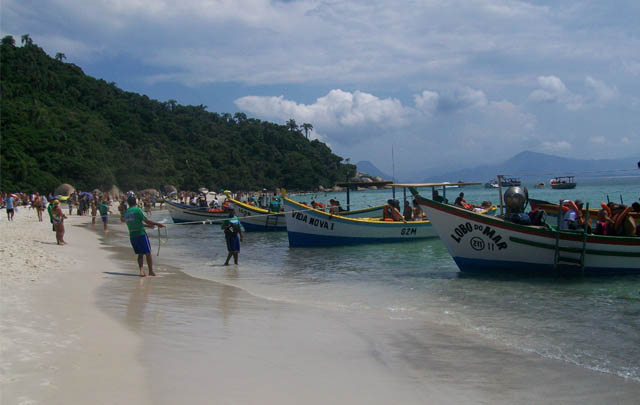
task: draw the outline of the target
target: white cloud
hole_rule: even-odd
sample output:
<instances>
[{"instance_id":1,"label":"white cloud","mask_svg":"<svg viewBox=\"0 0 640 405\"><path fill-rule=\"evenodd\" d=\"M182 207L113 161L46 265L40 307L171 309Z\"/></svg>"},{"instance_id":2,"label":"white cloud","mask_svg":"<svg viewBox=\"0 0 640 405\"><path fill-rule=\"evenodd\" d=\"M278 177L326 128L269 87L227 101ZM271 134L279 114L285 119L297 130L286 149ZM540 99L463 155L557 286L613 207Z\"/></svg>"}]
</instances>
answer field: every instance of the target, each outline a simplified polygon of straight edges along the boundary
<instances>
[{"instance_id":1,"label":"white cloud","mask_svg":"<svg viewBox=\"0 0 640 405\"><path fill-rule=\"evenodd\" d=\"M487 98L483 91L467 88L461 88L455 90L452 92L441 96L438 103L438 108L440 111L447 112L474 107L481 107L487 105Z\"/></svg>"},{"instance_id":2,"label":"white cloud","mask_svg":"<svg viewBox=\"0 0 640 405\"><path fill-rule=\"evenodd\" d=\"M414 99L416 107L418 110L428 114L433 114L437 108L439 100L439 96L437 92L429 91L424 91L420 94L414 95Z\"/></svg>"},{"instance_id":3,"label":"white cloud","mask_svg":"<svg viewBox=\"0 0 640 405\"><path fill-rule=\"evenodd\" d=\"M606 139L605 137L600 135L601 136L593 136L589 138L589 142L600 145L602 145L606 143Z\"/></svg>"},{"instance_id":4,"label":"white cloud","mask_svg":"<svg viewBox=\"0 0 640 405\"><path fill-rule=\"evenodd\" d=\"M374 136L382 131L379 129L403 127L408 124L408 117L413 110L403 107L399 100L390 98L383 99L362 91L348 92L338 89L333 89L325 96L318 98L315 103L308 105L285 99L284 96L275 97L247 96L235 100L235 104L240 108L250 113L261 117L285 121L292 118L299 122L311 122L320 132L329 132L328 138L335 137L337 132L344 130L353 131L358 137L368 130L373 130L367 135ZM349 142L348 138L341 137L340 141Z\"/></svg>"},{"instance_id":5,"label":"white cloud","mask_svg":"<svg viewBox=\"0 0 640 405\"><path fill-rule=\"evenodd\" d=\"M576 94L571 93L561 79L556 76L541 76L537 78L540 88L530 93L529 98L530 100L535 102L558 103L565 105L569 110L577 110L583 108L583 100L581 96Z\"/></svg>"},{"instance_id":6,"label":"white cloud","mask_svg":"<svg viewBox=\"0 0 640 405\"><path fill-rule=\"evenodd\" d=\"M541 76L537 78L539 86L542 88L533 91L529 97L532 100L538 102L555 102L566 95L568 91L562 80L555 76Z\"/></svg>"},{"instance_id":7,"label":"white cloud","mask_svg":"<svg viewBox=\"0 0 640 405\"><path fill-rule=\"evenodd\" d=\"M600 103L605 103L617 98L619 94L617 88L607 86L604 82L594 79L588 75L585 79L586 85L592 89L595 93L596 101Z\"/></svg>"}]
</instances>

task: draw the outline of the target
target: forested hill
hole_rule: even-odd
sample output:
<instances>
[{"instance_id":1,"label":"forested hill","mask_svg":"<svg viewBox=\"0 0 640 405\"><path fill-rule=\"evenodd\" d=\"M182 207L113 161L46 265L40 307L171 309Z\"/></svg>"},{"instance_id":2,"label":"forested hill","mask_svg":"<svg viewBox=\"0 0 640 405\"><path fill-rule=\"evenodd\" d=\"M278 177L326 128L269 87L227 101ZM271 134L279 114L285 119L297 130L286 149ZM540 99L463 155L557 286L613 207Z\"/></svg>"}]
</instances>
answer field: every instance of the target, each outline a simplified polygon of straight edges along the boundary
<instances>
[{"instance_id":1,"label":"forested hill","mask_svg":"<svg viewBox=\"0 0 640 405\"><path fill-rule=\"evenodd\" d=\"M205 106L183 106L172 101L160 102L139 94L123 91L114 84L87 76L77 65L65 62L63 53L51 58L28 37L23 36L24 46L16 46L13 37L3 37L0 53L1 79L1 191L51 191L60 183L67 182L81 189L106 188L114 184L123 189L159 188L171 184L183 189L210 188L249 189L283 187L295 189L313 189L320 185L330 186L355 174L355 166L345 164L322 142L307 139L299 130L292 130L285 126L246 117L242 112L234 115L207 112Z\"/></svg>"}]
</instances>

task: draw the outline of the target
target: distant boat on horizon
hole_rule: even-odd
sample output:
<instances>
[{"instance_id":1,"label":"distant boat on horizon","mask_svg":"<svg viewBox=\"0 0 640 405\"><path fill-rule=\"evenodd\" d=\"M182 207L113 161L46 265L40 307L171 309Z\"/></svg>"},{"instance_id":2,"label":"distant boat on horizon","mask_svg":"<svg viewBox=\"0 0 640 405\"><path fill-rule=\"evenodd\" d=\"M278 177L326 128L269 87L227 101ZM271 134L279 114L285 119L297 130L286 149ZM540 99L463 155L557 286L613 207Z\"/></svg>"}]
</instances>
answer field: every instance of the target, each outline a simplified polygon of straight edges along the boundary
<instances>
[{"instance_id":1,"label":"distant boat on horizon","mask_svg":"<svg viewBox=\"0 0 640 405\"><path fill-rule=\"evenodd\" d=\"M552 189L571 189L575 188L577 184L575 181L574 176L560 176L554 178L549 181L549 183Z\"/></svg>"}]
</instances>

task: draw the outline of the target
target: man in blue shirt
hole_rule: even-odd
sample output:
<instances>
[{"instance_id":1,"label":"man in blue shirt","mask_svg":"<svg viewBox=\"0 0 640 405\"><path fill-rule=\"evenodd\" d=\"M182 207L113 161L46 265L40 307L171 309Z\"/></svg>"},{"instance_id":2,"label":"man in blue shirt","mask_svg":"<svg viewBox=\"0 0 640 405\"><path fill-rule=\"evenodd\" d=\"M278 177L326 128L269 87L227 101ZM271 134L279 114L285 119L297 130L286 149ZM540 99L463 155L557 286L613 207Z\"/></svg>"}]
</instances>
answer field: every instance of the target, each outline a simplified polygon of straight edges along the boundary
<instances>
[{"instance_id":1,"label":"man in blue shirt","mask_svg":"<svg viewBox=\"0 0 640 405\"><path fill-rule=\"evenodd\" d=\"M9 221L12 221L14 216L14 203L15 197L14 199L13 195L9 194L4 200L8 218Z\"/></svg>"},{"instance_id":2,"label":"man in blue shirt","mask_svg":"<svg viewBox=\"0 0 640 405\"><path fill-rule=\"evenodd\" d=\"M235 215L234 209L230 208L229 211L229 216L223 223L221 227L224 230L228 253L228 255L224 265L228 265L232 256L234 260L234 264L238 265L238 257L240 249L240 243L243 239L242 227L240 221Z\"/></svg>"}]
</instances>

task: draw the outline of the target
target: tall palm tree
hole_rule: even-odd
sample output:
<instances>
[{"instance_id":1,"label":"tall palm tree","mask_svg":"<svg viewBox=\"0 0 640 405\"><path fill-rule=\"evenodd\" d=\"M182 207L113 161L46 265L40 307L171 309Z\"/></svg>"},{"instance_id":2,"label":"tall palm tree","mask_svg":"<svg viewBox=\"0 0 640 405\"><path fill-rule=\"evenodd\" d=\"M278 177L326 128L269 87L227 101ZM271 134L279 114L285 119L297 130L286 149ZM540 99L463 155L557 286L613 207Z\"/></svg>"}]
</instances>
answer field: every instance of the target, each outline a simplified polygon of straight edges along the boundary
<instances>
[{"instance_id":1,"label":"tall palm tree","mask_svg":"<svg viewBox=\"0 0 640 405\"><path fill-rule=\"evenodd\" d=\"M27 46L31 46L33 42L29 34L25 34L21 36L21 43Z\"/></svg>"},{"instance_id":2,"label":"tall palm tree","mask_svg":"<svg viewBox=\"0 0 640 405\"><path fill-rule=\"evenodd\" d=\"M290 131L294 132L298 130L299 128L295 120L293 119L291 119L287 121L286 125L289 129Z\"/></svg>"},{"instance_id":3,"label":"tall palm tree","mask_svg":"<svg viewBox=\"0 0 640 405\"><path fill-rule=\"evenodd\" d=\"M308 139L308 132L312 130L313 130L313 125L309 123L303 123L301 127L305 133L306 138Z\"/></svg>"}]
</instances>

